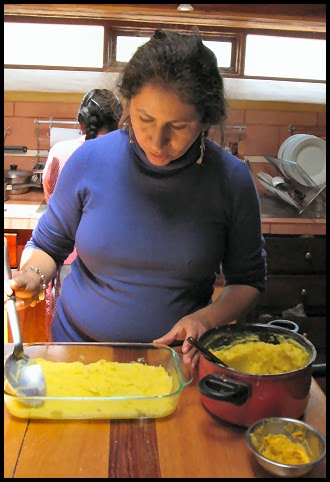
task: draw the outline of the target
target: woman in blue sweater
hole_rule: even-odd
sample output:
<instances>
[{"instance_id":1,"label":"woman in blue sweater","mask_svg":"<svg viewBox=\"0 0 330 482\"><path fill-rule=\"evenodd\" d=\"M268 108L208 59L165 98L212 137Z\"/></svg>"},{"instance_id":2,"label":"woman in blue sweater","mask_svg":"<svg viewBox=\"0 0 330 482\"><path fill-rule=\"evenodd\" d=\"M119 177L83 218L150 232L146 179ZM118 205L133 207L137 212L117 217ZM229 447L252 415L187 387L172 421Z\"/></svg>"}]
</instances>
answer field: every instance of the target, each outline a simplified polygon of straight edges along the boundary
<instances>
[{"instance_id":1,"label":"woman in blue sweater","mask_svg":"<svg viewBox=\"0 0 330 482\"><path fill-rule=\"evenodd\" d=\"M230 322L240 317L254 305L260 292L264 290L266 274L258 196L251 174L244 163L207 138L207 132L211 125L223 123L226 116L223 82L214 54L203 43L199 35L184 35L174 32L157 30L151 39L138 49L126 66L117 87L128 109L128 118L121 129L85 143L74 152L62 170L46 211L41 218L23 252L20 269L6 289L7 294L15 291L20 309L43 297L43 289L76 245L77 255L71 272L64 280L56 314L52 324L52 341L93 341L158 342L168 344L181 340L185 364L195 367L199 355L186 339L190 336L197 339L207 330ZM220 265L225 279L225 287L218 299L212 302L215 278Z\"/></svg>"}]
</instances>

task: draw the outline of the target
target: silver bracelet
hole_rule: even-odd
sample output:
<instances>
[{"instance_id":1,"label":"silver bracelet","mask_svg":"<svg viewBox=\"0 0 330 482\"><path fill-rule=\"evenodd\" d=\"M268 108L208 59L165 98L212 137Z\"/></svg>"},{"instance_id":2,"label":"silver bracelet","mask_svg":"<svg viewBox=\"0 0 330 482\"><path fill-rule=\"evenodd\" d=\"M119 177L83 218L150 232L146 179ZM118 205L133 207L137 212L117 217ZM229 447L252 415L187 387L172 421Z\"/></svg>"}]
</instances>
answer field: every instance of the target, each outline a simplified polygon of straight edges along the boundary
<instances>
[{"instance_id":1,"label":"silver bracelet","mask_svg":"<svg viewBox=\"0 0 330 482\"><path fill-rule=\"evenodd\" d=\"M47 285L46 284L46 280L44 275L38 268L31 266L30 266L20 271L23 273L29 271L33 271L37 273L40 277L41 283L41 290L39 294L38 299L33 301L30 306L33 307L38 303L41 301L45 300L46 294L46 289Z\"/></svg>"}]
</instances>

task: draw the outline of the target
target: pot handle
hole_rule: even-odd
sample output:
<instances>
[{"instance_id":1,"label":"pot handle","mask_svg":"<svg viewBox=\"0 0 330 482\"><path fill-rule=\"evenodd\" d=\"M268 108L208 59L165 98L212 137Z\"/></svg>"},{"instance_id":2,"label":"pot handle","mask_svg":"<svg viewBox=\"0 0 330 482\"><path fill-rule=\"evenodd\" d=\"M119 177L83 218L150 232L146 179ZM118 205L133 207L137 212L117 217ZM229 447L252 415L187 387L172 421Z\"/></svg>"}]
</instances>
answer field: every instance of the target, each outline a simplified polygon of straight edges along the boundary
<instances>
[{"instance_id":1,"label":"pot handle","mask_svg":"<svg viewBox=\"0 0 330 482\"><path fill-rule=\"evenodd\" d=\"M312 376L315 378L322 377L326 376L326 363L322 363L318 364L313 364L312 367Z\"/></svg>"},{"instance_id":2,"label":"pot handle","mask_svg":"<svg viewBox=\"0 0 330 482\"><path fill-rule=\"evenodd\" d=\"M7 184L6 189L7 190L17 190L22 189L28 187L32 187L41 188L42 186L42 184L40 184L31 182L29 183L23 183Z\"/></svg>"},{"instance_id":3,"label":"pot handle","mask_svg":"<svg viewBox=\"0 0 330 482\"><path fill-rule=\"evenodd\" d=\"M218 373L214 373L205 376L204 378L199 381L198 386L200 393L209 398L219 401L223 401L239 406L243 405L249 397L251 391L250 389L250 385L244 382L226 376Z\"/></svg>"},{"instance_id":4,"label":"pot handle","mask_svg":"<svg viewBox=\"0 0 330 482\"><path fill-rule=\"evenodd\" d=\"M299 329L299 325L294 322L290 320L287 320L277 319L275 320L269 321L269 322L265 324L268 326L272 326L289 329L291 331L295 333L298 333Z\"/></svg>"}]
</instances>

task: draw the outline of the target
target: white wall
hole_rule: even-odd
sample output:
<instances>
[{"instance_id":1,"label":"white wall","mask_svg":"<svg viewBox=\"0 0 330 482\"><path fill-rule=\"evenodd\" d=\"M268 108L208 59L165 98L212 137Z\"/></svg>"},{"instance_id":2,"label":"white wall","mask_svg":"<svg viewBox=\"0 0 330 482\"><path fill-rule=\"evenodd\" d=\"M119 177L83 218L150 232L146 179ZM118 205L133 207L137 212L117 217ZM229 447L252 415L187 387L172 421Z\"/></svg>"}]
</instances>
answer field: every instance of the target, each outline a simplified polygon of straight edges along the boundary
<instances>
[{"instance_id":1,"label":"white wall","mask_svg":"<svg viewBox=\"0 0 330 482\"><path fill-rule=\"evenodd\" d=\"M47 92L84 93L93 88L114 88L119 74L115 73L76 71L42 70L21 69L4 69L4 91L26 91ZM322 104L326 104L326 84L267 80L241 79L225 78L225 86L228 100L247 100L268 101Z\"/></svg>"}]
</instances>

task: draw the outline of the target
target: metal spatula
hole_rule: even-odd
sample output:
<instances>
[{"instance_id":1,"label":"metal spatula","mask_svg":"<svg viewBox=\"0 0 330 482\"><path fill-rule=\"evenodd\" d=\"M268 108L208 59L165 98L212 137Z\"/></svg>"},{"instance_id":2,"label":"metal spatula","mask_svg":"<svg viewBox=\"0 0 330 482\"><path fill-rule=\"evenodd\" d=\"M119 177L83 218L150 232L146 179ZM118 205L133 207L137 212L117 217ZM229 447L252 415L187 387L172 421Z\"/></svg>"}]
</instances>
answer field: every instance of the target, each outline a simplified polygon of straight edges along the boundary
<instances>
[{"instance_id":1,"label":"metal spatula","mask_svg":"<svg viewBox=\"0 0 330 482\"><path fill-rule=\"evenodd\" d=\"M210 362L222 365L228 368L228 365L216 356L210 351L200 343L192 337L187 337L187 341L203 354L205 358L209 360Z\"/></svg>"},{"instance_id":2,"label":"metal spatula","mask_svg":"<svg viewBox=\"0 0 330 482\"><path fill-rule=\"evenodd\" d=\"M4 375L12 391L20 397L44 396L46 392L46 384L43 372L39 364L24 353L20 329L19 321L16 308L16 298L14 294L7 300L6 304L13 340L15 345L13 353L7 358L4 367ZM4 280L7 281L11 278L11 271L8 252L7 240L4 237ZM43 401L38 400L21 400L28 405L37 405Z\"/></svg>"}]
</instances>

